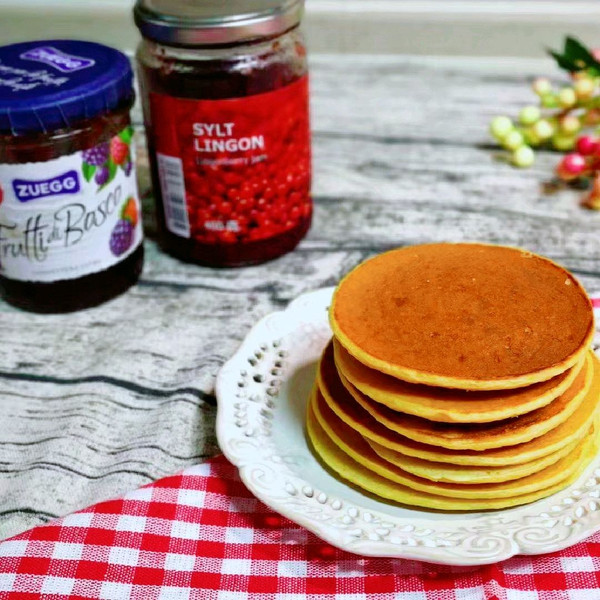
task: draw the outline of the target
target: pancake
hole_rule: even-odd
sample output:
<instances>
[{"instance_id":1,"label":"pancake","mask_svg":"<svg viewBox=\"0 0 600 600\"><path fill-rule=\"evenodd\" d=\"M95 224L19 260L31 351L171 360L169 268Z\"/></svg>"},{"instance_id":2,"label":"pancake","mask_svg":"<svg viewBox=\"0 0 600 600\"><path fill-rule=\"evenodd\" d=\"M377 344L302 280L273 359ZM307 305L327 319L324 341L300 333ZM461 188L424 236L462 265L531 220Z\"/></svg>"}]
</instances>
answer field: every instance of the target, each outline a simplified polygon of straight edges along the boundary
<instances>
[{"instance_id":1,"label":"pancake","mask_svg":"<svg viewBox=\"0 0 600 600\"><path fill-rule=\"evenodd\" d=\"M445 244L441 243L403 248L384 253L362 263L348 274L336 288L329 311L330 321L335 337L360 362L374 369L412 383L471 390L498 390L522 387L555 377L578 363L589 347L594 331L592 306L584 290L574 277L563 268L547 259L515 248L477 244Z\"/></svg>"},{"instance_id":2,"label":"pancake","mask_svg":"<svg viewBox=\"0 0 600 600\"><path fill-rule=\"evenodd\" d=\"M452 450L417 442L403 436L395 434L375 421L371 422L375 429L368 431L368 440L376 440L389 449L395 450L404 455L432 461L460 465L488 466L494 467L519 464L532 461L558 451L567 445L581 440L599 415L598 399L600 395L600 378L596 376L585 400L569 419L547 433L528 442L502 448L490 449L482 451Z\"/></svg>"},{"instance_id":3,"label":"pancake","mask_svg":"<svg viewBox=\"0 0 600 600\"><path fill-rule=\"evenodd\" d=\"M529 462L497 467L491 467L452 465L410 457L389 449L373 441L368 441L369 445L380 457L394 465L412 474L434 482L443 482L467 485L482 483L492 483L509 482L529 476L560 462L574 450L583 441L579 440L569 444L558 451ZM584 433L589 433L589 429Z\"/></svg>"},{"instance_id":4,"label":"pancake","mask_svg":"<svg viewBox=\"0 0 600 600\"><path fill-rule=\"evenodd\" d=\"M343 346L334 337L333 342L335 364L337 368L351 384L368 397L396 411L444 423L486 423L518 416L546 405L559 396L571 385L583 365L584 360L552 379L521 388L487 392L458 390L408 383L364 366L345 350Z\"/></svg>"},{"instance_id":5,"label":"pancake","mask_svg":"<svg viewBox=\"0 0 600 600\"><path fill-rule=\"evenodd\" d=\"M382 498L403 504L434 509L458 511L496 509L525 504L550 495L564 488L577 479L580 474L590 462L596 451L596 438L590 439L587 444L580 444L569 460L576 464L575 471L561 481L537 491L504 498L449 498L436 494L420 491L392 481L359 464L337 446L319 424L310 406L307 415L307 434L314 451L324 464L349 483Z\"/></svg>"},{"instance_id":6,"label":"pancake","mask_svg":"<svg viewBox=\"0 0 600 600\"><path fill-rule=\"evenodd\" d=\"M469 391L449 389L408 383L365 366L349 354L334 337L334 359L337 368L354 387L373 400L388 407L393 410L435 421L451 423L478 423L495 421L514 417L547 405L569 388L582 366L583 360L563 373L547 381L520 388L510 390L488 391Z\"/></svg>"},{"instance_id":7,"label":"pancake","mask_svg":"<svg viewBox=\"0 0 600 600\"><path fill-rule=\"evenodd\" d=\"M534 492L559 482L573 473L577 466L571 459L571 453L578 444L574 444L568 455L551 466L532 475L513 481L502 483L465 485L449 483L435 483L411 474L391 464L380 456L373 456L364 438L338 418L328 406L317 388L312 391L310 404L315 418L323 430L338 447L358 463L386 478L416 490L449 497L462 498L504 498ZM587 433L593 435L594 430L593 425Z\"/></svg>"},{"instance_id":8,"label":"pancake","mask_svg":"<svg viewBox=\"0 0 600 600\"><path fill-rule=\"evenodd\" d=\"M358 403L379 422L393 431L419 441L453 449L464 449L483 450L514 445L529 441L546 433L565 421L571 416L584 400L591 383L593 371L589 359L584 372L580 373L571 388L549 405L515 418L481 424L455 424L437 423L395 412L382 405L375 403L359 392L340 375L342 383Z\"/></svg>"},{"instance_id":9,"label":"pancake","mask_svg":"<svg viewBox=\"0 0 600 600\"><path fill-rule=\"evenodd\" d=\"M398 434L416 441L451 449L485 450L523 443L542 435L566 421L582 403L590 386L594 372L593 361L598 362L590 352L586 358L586 364L569 390L549 405L516 418L488 424L456 424L435 423L420 418L395 412L367 398L357 390L338 373L333 362L332 349L329 345L320 360L317 375L318 385L329 406L345 421L350 421L361 434L389 447L386 439L394 440L394 435L383 435L383 441L380 436L382 430L376 425L383 425L394 434Z\"/></svg>"}]
</instances>

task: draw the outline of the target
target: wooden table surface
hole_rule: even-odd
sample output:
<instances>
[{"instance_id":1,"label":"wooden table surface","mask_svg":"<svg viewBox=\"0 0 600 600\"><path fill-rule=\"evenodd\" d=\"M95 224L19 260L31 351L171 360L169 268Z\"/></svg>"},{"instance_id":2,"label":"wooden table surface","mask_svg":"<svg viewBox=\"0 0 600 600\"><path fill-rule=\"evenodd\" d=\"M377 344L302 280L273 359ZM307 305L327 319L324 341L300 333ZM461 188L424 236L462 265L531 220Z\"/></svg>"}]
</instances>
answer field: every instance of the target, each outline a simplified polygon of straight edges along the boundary
<instances>
[{"instance_id":1,"label":"wooden table surface","mask_svg":"<svg viewBox=\"0 0 600 600\"><path fill-rule=\"evenodd\" d=\"M549 194L544 191L558 155L540 152L534 168L518 171L502 161L488 139L487 124L494 114L515 114L522 105L535 101L528 84L535 75L547 74L561 78L549 62L485 59L331 56L311 57L315 220L309 235L294 252L265 265L235 270L216 270L184 264L162 253L151 238L146 240L146 263L140 283L124 295L97 308L69 315L48 316L25 314L0 303L0 538L137 487L219 453L214 431L216 405L213 390L216 373L260 316L281 308L300 293L336 283L343 274L364 258L388 248L431 241L476 240L524 247L558 261L575 273L589 291L600 291L600 214L579 207L580 192L565 190ZM152 218L146 232L153 237Z\"/></svg>"}]
</instances>

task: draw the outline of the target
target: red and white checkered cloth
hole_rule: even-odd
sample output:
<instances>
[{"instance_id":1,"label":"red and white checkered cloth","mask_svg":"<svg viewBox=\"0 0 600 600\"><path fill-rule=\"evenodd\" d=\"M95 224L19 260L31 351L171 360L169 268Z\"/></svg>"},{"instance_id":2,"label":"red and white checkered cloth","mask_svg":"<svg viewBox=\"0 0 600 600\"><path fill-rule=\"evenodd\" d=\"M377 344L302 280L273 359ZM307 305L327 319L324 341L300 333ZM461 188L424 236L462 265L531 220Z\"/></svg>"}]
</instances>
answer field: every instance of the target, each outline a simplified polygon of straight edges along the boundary
<instances>
[{"instance_id":1,"label":"red and white checkered cloth","mask_svg":"<svg viewBox=\"0 0 600 600\"><path fill-rule=\"evenodd\" d=\"M447 567L397 559L364 558L336 549L299 526L273 512L252 496L238 478L237 469L220 456L133 492L120 499L108 501L34 529L0 543L0 600L64 599L159 600L600 600L600 533L564 551L537 557L518 557L486 567ZM596 294L592 301L596 312L600 312L600 296Z\"/></svg>"},{"instance_id":2,"label":"red and white checkered cloth","mask_svg":"<svg viewBox=\"0 0 600 600\"><path fill-rule=\"evenodd\" d=\"M409 560L364 558L331 547L303 528L274 513L250 494L238 478L237 469L220 456L207 462L133 492L120 499L104 502L0 543L0 600L62 599L153 600L596 600L600 599L600 533L566 551L537 557L519 557L490 566L462 568L431 565Z\"/></svg>"}]
</instances>

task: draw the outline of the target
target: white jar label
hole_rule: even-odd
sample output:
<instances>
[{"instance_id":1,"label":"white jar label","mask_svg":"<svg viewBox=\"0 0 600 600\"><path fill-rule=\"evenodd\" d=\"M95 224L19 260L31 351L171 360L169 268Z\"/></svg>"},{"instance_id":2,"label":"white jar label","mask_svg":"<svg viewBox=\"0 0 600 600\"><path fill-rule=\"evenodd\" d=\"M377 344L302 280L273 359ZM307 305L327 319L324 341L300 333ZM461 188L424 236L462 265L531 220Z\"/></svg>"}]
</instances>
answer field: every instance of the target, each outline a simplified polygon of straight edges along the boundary
<instances>
[{"instance_id":1,"label":"white jar label","mask_svg":"<svg viewBox=\"0 0 600 600\"><path fill-rule=\"evenodd\" d=\"M136 184L134 147L131 143L132 129L128 127L110 140L90 149L47 161L21 164L0 164L0 274L8 278L25 281L46 282L77 278L107 269L123 260L139 246L143 239L140 206Z\"/></svg>"}]
</instances>

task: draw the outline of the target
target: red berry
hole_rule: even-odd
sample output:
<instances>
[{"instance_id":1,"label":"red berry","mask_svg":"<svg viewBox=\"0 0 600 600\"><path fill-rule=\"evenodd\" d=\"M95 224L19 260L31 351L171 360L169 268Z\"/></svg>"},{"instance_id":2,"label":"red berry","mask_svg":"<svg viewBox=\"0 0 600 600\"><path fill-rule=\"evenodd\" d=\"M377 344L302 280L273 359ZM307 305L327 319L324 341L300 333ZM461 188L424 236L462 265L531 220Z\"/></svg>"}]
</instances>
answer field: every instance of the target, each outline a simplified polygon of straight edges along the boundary
<instances>
[{"instance_id":1,"label":"red berry","mask_svg":"<svg viewBox=\"0 0 600 600\"><path fill-rule=\"evenodd\" d=\"M575 178L582 174L586 169L587 165L584 157L577 153L570 153L565 155L557 167L556 170L557 175L561 178L567 180Z\"/></svg>"},{"instance_id":2,"label":"red berry","mask_svg":"<svg viewBox=\"0 0 600 600\"><path fill-rule=\"evenodd\" d=\"M584 157L577 153L568 153L563 159L563 165L565 170L573 174L578 174L585 170L586 164Z\"/></svg>"},{"instance_id":3,"label":"red berry","mask_svg":"<svg viewBox=\"0 0 600 600\"><path fill-rule=\"evenodd\" d=\"M236 173L225 173L223 177L223 180L226 185L232 187L237 185L241 182L241 178L240 176L235 174Z\"/></svg>"},{"instance_id":4,"label":"red berry","mask_svg":"<svg viewBox=\"0 0 600 600\"><path fill-rule=\"evenodd\" d=\"M252 195L253 194L253 190L250 183L246 182L240 186L240 194L241 196L246 198Z\"/></svg>"},{"instance_id":5,"label":"red berry","mask_svg":"<svg viewBox=\"0 0 600 600\"><path fill-rule=\"evenodd\" d=\"M127 159L129 155L129 146L122 140L118 136L114 136L110 141L110 156L115 164L120 165L124 163Z\"/></svg>"},{"instance_id":6,"label":"red berry","mask_svg":"<svg viewBox=\"0 0 600 600\"><path fill-rule=\"evenodd\" d=\"M273 221L278 222L283 222L287 217L285 210L281 207L273 207L271 211L270 210L270 215Z\"/></svg>"},{"instance_id":7,"label":"red berry","mask_svg":"<svg viewBox=\"0 0 600 600\"><path fill-rule=\"evenodd\" d=\"M236 204L237 209L241 214L245 214L253 206L254 202L253 198L241 197Z\"/></svg>"},{"instance_id":8,"label":"red berry","mask_svg":"<svg viewBox=\"0 0 600 600\"><path fill-rule=\"evenodd\" d=\"M212 216L211 217L211 213L207 210L199 210L197 214L197 221L199 225L199 226L203 227L205 222L210 220Z\"/></svg>"},{"instance_id":9,"label":"red berry","mask_svg":"<svg viewBox=\"0 0 600 600\"><path fill-rule=\"evenodd\" d=\"M576 145L577 152L581 155L588 156L593 154L600 150L600 143L598 139L593 136L587 135L578 138Z\"/></svg>"},{"instance_id":10,"label":"red berry","mask_svg":"<svg viewBox=\"0 0 600 600\"><path fill-rule=\"evenodd\" d=\"M233 206L231 202L230 202L225 201L221 202L218 208L221 215L226 216L227 216L231 215L233 210Z\"/></svg>"}]
</instances>

